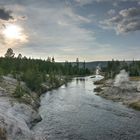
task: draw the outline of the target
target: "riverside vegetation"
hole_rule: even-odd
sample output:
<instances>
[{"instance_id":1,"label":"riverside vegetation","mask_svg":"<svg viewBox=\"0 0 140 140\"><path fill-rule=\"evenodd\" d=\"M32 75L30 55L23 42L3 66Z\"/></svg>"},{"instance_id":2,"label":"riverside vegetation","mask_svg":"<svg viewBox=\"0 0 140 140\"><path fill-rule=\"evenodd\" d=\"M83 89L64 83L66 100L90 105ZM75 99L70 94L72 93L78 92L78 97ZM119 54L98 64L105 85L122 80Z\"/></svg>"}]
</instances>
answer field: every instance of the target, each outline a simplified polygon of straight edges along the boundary
<instances>
[{"instance_id":1,"label":"riverside vegetation","mask_svg":"<svg viewBox=\"0 0 140 140\"><path fill-rule=\"evenodd\" d=\"M94 90L98 93L96 94L99 95L105 98L110 99L114 101L118 101L131 107L137 110L140 110L140 70L140 61L115 61L113 60L108 62L107 67L104 68L104 72L105 76L104 79L95 82L95 83L97 86L98 87Z\"/></svg>"},{"instance_id":2,"label":"riverside vegetation","mask_svg":"<svg viewBox=\"0 0 140 140\"><path fill-rule=\"evenodd\" d=\"M39 93L39 94L43 92L44 84L42 83L46 83L48 86L48 88L60 86L62 80L67 81L67 77L68 78L74 75L78 75L82 76L83 75L90 74L90 72L89 70L85 68L85 63L83 63L83 68L79 68L78 60L76 64L77 65L72 66L72 64L68 62L66 62L63 64L55 62L54 58L51 59L49 56L47 60L35 59L33 59L24 57L23 58L21 54L18 55L18 57L14 57L14 53L12 49L10 48L9 48L6 53L5 56L0 58L0 76L7 75L12 75L13 77L14 78L18 80L18 83L16 89L14 93L14 96L18 97L22 97L27 91L21 87L21 82L19 81L24 81L28 88L32 91Z\"/></svg>"},{"instance_id":3,"label":"riverside vegetation","mask_svg":"<svg viewBox=\"0 0 140 140\"><path fill-rule=\"evenodd\" d=\"M83 67L79 67L79 60L77 59L75 66L68 62L62 63L55 62L54 58L47 57L49 58L47 60L35 59L24 57L20 54L16 57L12 49L10 48L6 51L5 57L0 57L0 107L1 105L0 114L0 140L14 139L15 140L24 139L28 140L32 139L36 139L31 129L37 122L41 120L41 118L38 114L37 110L39 106L39 98L41 94L47 91L58 87L67 82L71 77L76 76L80 76L89 75L90 71L85 68L85 62L83 62Z\"/></svg>"}]
</instances>

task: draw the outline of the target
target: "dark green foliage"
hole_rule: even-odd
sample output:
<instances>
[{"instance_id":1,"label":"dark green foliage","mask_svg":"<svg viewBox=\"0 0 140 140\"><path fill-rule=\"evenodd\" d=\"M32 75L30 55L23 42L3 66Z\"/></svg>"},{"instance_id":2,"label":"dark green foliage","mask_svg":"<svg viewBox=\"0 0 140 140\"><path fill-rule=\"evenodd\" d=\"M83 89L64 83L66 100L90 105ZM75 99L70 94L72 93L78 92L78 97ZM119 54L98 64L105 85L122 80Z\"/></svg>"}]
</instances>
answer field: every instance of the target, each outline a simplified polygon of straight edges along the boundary
<instances>
[{"instance_id":1,"label":"dark green foliage","mask_svg":"<svg viewBox=\"0 0 140 140\"><path fill-rule=\"evenodd\" d=\"M22 77L22 80L25 81L25 82L29 88L33 91L37 91L41 88L41 84L43 81L43 74L38 71L38 70L33 69L29 69L26 71L25 72Z\"/></svg>"},{"instance_id":2,"label":"dark green foliage","mask_svg":"<svg viewBox=\"0 0 140 140\"><path fill-rule=\"evenodd\" d=\"M13 92L13 96L17 98L21 98L25 93L26 95L26 92L22 87L19 81L18 84L16 88L14 94Z\"/></svg>"},{"instance_id":3,"label":"dark green foliage","mask_svg":"<svg viewBox=\"0 0 140 140\"><path fill-rule=\"evenodd\" d=\"M75 65L76 66L72 66L72 64L68 62L64 63L65 64L55 62L53 57L52 62L50 58L46 60L36 59L32 59L24 57L23 58L21 54L20 53L16 59L14 56L13 50L9 49L8 50L5 56L7 57L0 57L0 75L3 75L12 74L16 79L24 81L29 88L33 91L35 91L40 92L41 88L41 84L44 82L59 84L59 79L62 75L65 76L71 76L78 75L82 76L90 74L90 71L84 67L83 68L79 68L79 66ZM17 91L20 91L19 85L16 90L16 94L18 94ZM49 77L45 76L48 75L49 75ZM77 63L79 63L78 60Z\"/></svg>"},{"instance_id":4,"label":"dark green foliage","mask_svg":"<svg viewBox=\"0 0 140 140\"><path fill-rule=\"evenodd\" d=\"M10 48L9 48L6 53L5 56L5 57L9 58L13 58L15 54L14 53L12 49Z\"/></svg>"},{"instance_id":5,"label":"dark green foliage","mask_svg":"<svg viewBox=\"0 0 140 140\"><path fill-rule=\"evenodd\" d=\"M47 81L50 85L51 86L57 87L60 83L60 79L57 77L58 76L53 73L50 73L49 77L48 77Z\"/></svg>"},{"instance_id":6,"label":"dark green foliage","mask_svg":"<svg viewBox=\"0 0 140 140\"><path fill-rule=\"evenodd\" d=\"M117 61L111 60L113 61L108 61L107 67L103 70L106 72L106 78L114 78L116 74L117 74L121 71L120 70L124 69L128 72L130 76L140 76L140 61L133 61L135 60L131 61L119 61L115 60Z\"/></svg>"},{"instance_id":7,"label":"dark green foliage","mask_svg":"<svg viewBox=\"0 0 140 140\"><path fill-rule=\"evenodd\" d=\"M0 127L0 140L8 140L7 137L7 132L5 128Z\"/></svg>"},{"instance_id":8,"label":"dark green foliage","mask_svg":"<svg viewBox=\"0 0 140 140\"><path fill-rule=\"evenodd\" d=\"M129 106L135 109L140 111L140 100L136 100L138 101L135 101L129 104Z\"/></svg>"}]
</instances>

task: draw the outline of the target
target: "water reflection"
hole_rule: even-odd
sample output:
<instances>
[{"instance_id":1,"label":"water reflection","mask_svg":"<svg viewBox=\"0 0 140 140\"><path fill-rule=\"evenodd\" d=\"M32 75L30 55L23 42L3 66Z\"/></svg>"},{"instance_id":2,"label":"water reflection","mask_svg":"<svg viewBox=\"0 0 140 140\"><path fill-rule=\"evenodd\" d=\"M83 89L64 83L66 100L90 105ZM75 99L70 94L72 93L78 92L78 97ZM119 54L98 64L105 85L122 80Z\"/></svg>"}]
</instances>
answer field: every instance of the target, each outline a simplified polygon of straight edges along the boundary
<instances>
[{"instance_id":1,"label":"water reflection","mask_svg":"<svg viewBox=\"0 0 140 140\"><path fill-rule=\"evenodd\" d=\"M80 82L85 82L85 77L77 77L76 80L77 84L80 80Z\"/></svg>"}]
</instances>

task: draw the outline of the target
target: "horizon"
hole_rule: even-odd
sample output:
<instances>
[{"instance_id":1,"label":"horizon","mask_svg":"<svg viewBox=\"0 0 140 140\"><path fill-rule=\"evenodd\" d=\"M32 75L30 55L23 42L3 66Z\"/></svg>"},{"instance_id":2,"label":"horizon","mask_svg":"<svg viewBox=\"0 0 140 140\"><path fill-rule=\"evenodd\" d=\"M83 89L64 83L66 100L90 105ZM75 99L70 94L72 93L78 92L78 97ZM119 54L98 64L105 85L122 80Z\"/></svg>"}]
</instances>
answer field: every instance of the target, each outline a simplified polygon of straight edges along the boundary
<instances>
[{"instance_id":1,"label":"horizon","mask_svg":"<svg viewBox=\"0 0 140 140\"><path fill-rule=\"evenodd\" d=\"M14 0L13 1L7 0L0 0L0 42L0 46L1 50L0 55L3 56L8 48L12 48L16 54L20 53L24 56L31 57L39 59L47 59L48 56L54 56L57 62L63 62L67 60L74 63L77 57L82 61L90 62L95 61L111 61L112 59L119 60L124 60L128 61L135 60L140 60L140 56L138 51L140 42L139 38L140 34L140 0L120 0L116 1L110 0L66 0L34 0L30 1L26 0L22 1Z\"/></svg>"},{"instance_id":2,"label":"horizon","mask_svg":"<svg viewBox=\"0 0 140 140\"><path fill-rule=\"evenodd\" d=\"M44 59L40 57L40 58L29 56L22 55L21 53L15 55L14 51L13 49L14 57L14 58L18 58L18 55L21 54L22 58L26 57L28 59L40 60L45 61L49 58L48 57L52 59L53 58L55 59L53 60L57 63L63 63L67 62L72 63L76 63L76 60L78 57L79 63L83 63L83 62L87 63L98 62L106 62L110 61L111 63L112 59L114 61L120 61L118 62L127 61L125 62L134 61L140 61L140 59L133 59L135 58L131 59L122 59L124 60L120 59L117 59L113 58L110 60L89 60L91 61L79 60L78 56L76 59L75 57L75 61L70 61L66 60L62 61L57 61L55 58L55 56L48 56L45 58ZM0 58L5 58L4 54L3 56L0 56Z\"/></svg>"}]
</instances>

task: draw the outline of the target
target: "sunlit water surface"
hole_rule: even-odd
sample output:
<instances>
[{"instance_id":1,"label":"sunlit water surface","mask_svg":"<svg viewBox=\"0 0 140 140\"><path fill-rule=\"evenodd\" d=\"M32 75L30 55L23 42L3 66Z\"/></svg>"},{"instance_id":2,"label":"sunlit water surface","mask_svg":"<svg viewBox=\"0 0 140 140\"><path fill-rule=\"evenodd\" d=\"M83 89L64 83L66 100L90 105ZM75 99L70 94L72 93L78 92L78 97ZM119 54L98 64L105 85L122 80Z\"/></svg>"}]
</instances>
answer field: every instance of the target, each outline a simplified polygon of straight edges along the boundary
<instances>
[{"instance_id":1,"label":"sunlit water surface","mask_svg":"<svg viewBox=\"0 0 140 140\"><path fill-rule=\"evenodd\" d=\"M119 103L117 103L107 100L95 95L95 92L92 90L96 87L93 83L93 81L99 79L100 77L93 78L85 77L84 80L78 80L74 79L66 85L64 85L58 89L50 91L41 97L41 102L40 113L43 119L34 129L38 135L43 135L44 139L51 140L140 140L140 112L128 108L124 106Z\"/></svg>"}]
</instances>

